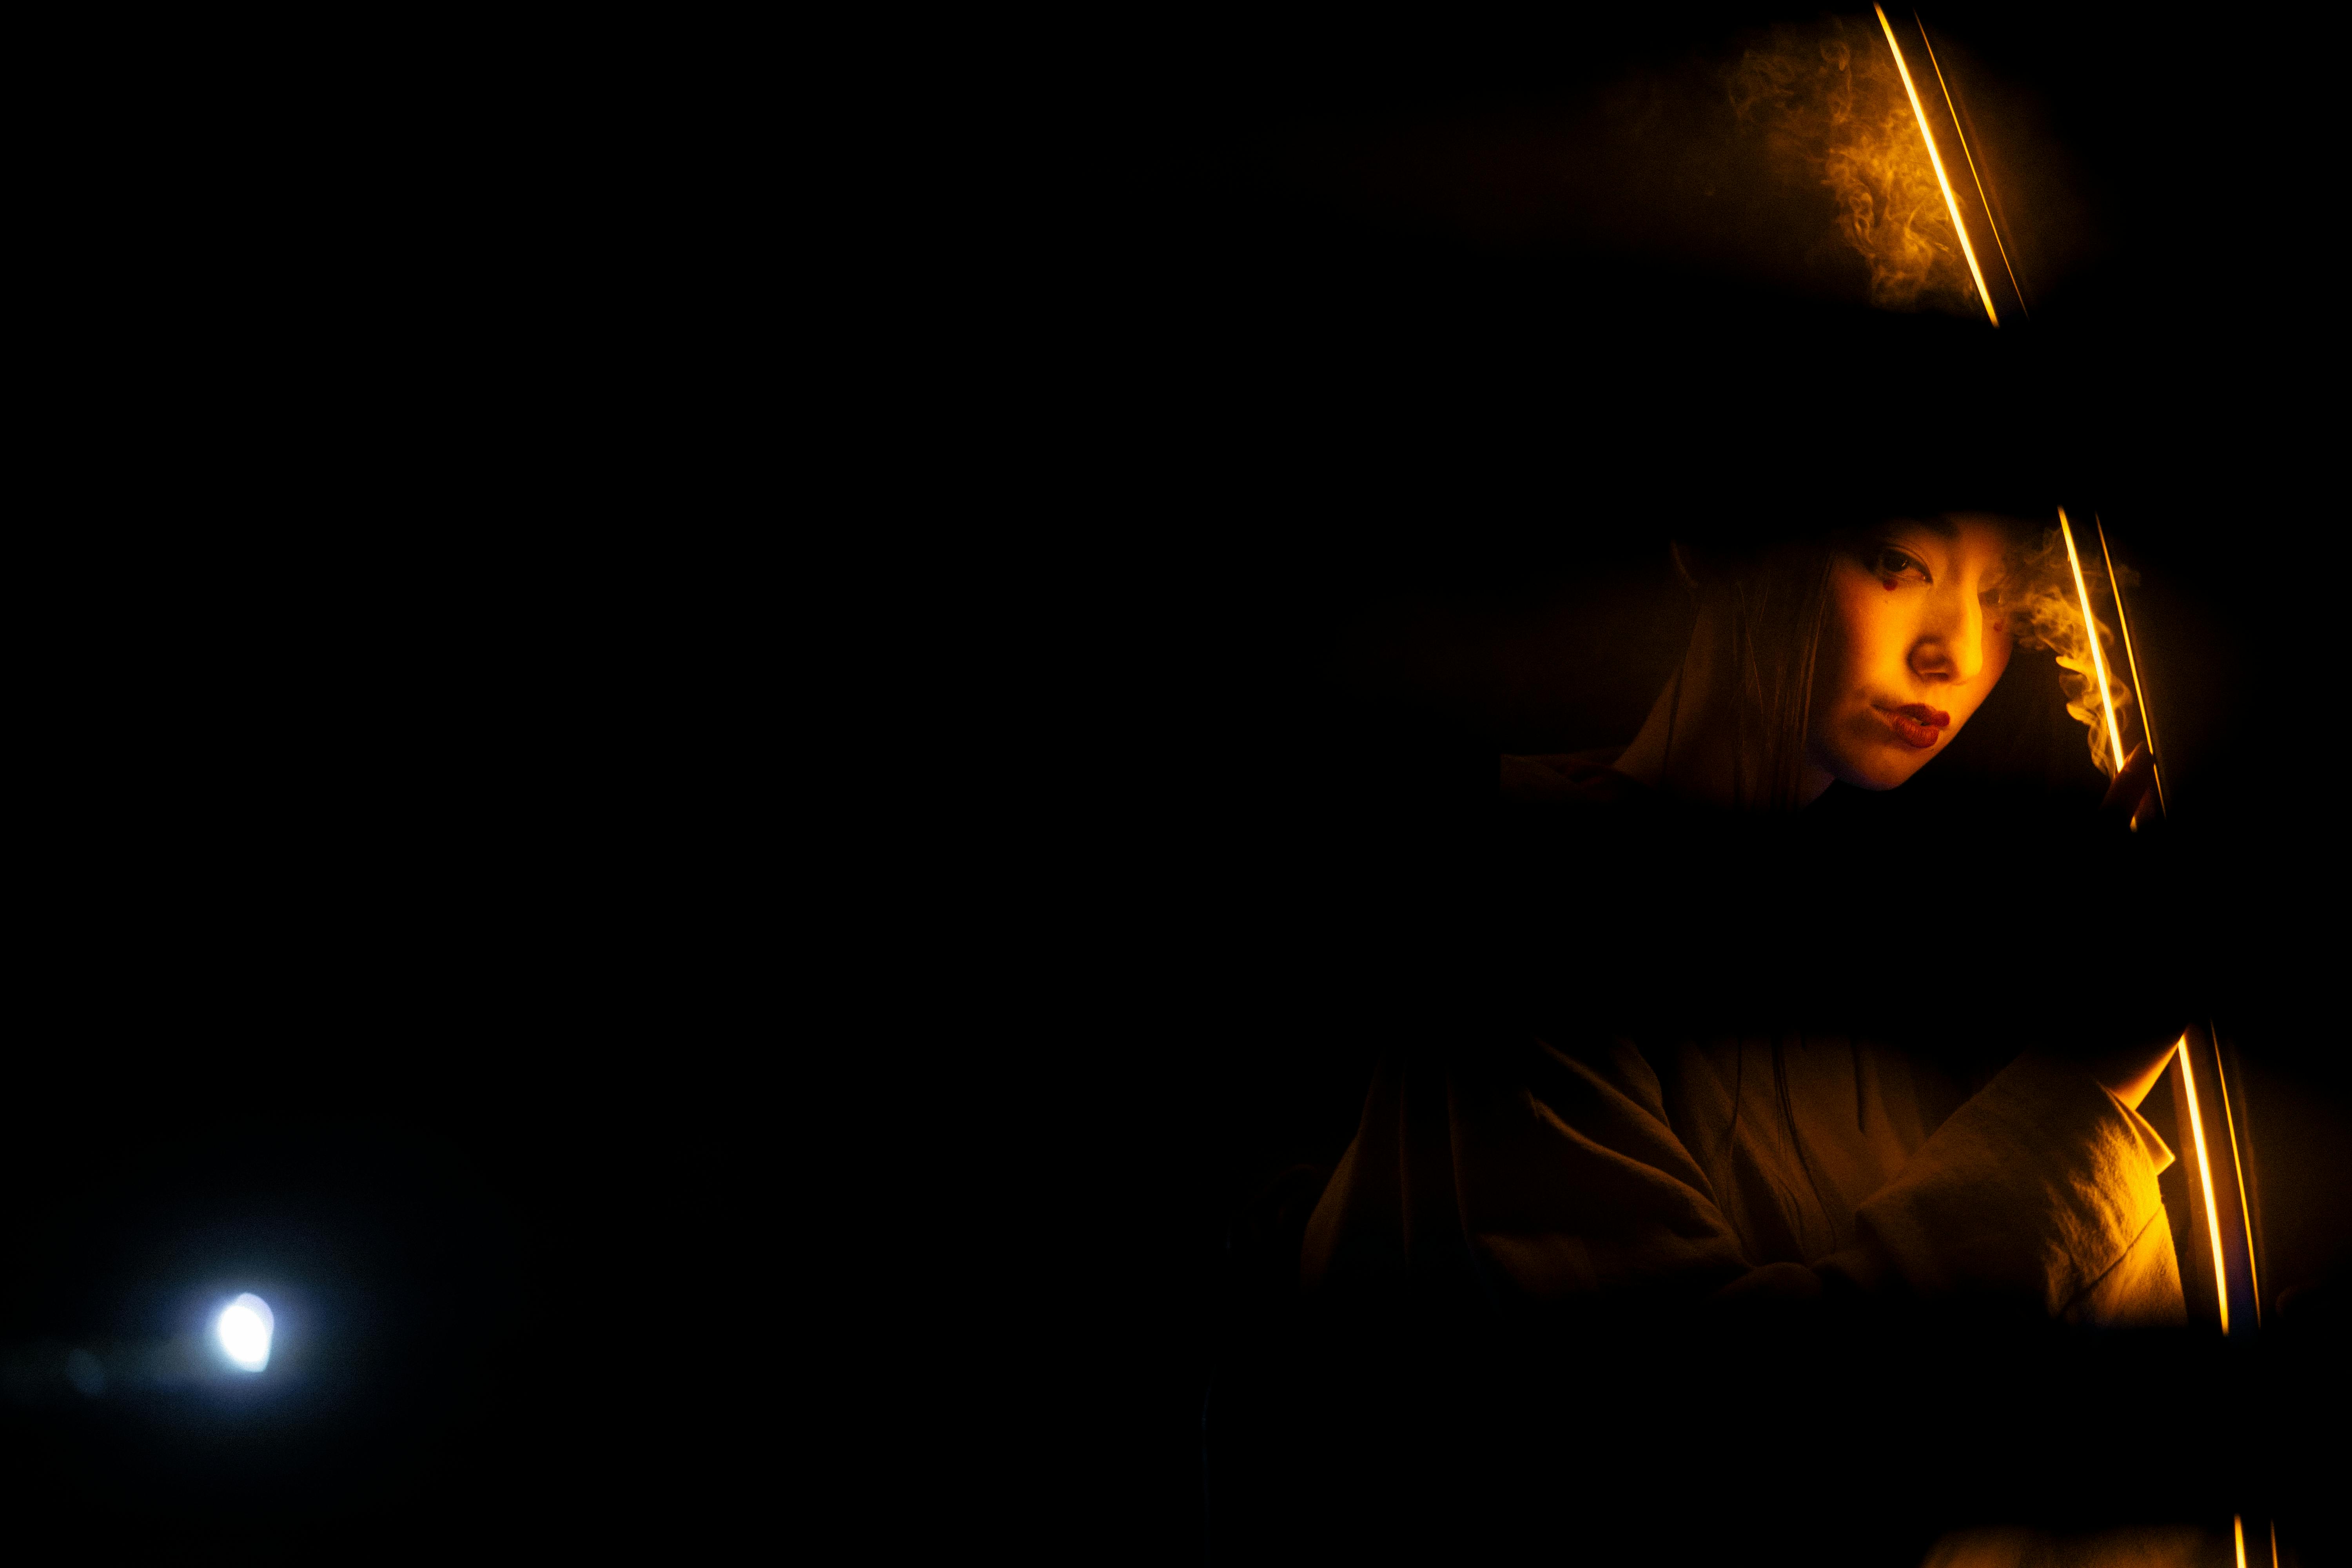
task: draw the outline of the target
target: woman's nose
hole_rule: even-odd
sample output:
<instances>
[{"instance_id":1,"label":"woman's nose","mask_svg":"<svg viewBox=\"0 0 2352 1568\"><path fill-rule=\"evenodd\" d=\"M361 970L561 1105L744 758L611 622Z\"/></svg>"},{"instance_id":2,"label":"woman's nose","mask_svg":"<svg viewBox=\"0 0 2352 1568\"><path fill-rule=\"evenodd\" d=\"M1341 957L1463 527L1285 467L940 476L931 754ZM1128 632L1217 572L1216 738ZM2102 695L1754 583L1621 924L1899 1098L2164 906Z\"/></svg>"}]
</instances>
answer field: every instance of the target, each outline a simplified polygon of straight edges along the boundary
<instances>
[{"instance_id":1,"label":"woman's nose","mask_svg":"<svg viewBox=\"0 0 2352 1568\"><path fill-rule=\"evenodd\" d=\"M1984 619L1981 605L1973 593L1938 597L1937 612L1913 649L1912 668L1923 679L1964 685L1980 674L1985 663Z\"/></svg>"}]
</instances>

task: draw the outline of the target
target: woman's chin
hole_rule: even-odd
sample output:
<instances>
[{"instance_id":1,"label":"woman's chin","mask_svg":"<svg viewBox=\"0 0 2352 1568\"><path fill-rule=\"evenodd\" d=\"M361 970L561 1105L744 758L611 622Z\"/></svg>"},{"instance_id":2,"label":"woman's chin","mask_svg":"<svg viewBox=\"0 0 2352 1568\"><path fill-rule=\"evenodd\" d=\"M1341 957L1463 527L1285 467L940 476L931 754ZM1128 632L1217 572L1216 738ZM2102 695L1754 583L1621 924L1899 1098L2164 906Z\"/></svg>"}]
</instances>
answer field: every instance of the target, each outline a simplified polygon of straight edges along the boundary
<instances>
[{"instance_id":1,"label":"woman's chin","mask_svg":"<svg viewBox=\"0 0 2352 1568\"><path fill-rule=\"evenodd\" d=\"M1843 782L1859 788L1881 793L1897 788L1914 777L1933 753L1905 749L1900 754L1887 752L1842 759L1843 765L1830 770Z\"/></svg>"}]
</instances>

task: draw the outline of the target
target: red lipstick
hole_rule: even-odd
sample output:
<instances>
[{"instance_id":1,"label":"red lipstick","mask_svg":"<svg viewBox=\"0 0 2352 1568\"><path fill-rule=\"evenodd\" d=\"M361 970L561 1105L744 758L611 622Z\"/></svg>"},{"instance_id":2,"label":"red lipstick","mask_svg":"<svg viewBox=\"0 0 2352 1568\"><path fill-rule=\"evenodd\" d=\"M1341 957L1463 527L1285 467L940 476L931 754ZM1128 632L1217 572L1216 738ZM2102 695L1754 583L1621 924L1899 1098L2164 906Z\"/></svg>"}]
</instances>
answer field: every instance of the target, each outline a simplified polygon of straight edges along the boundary
<instances>
[{"instance_id":1,"label":"red lipstick","mask_svg":"<svg viewBox=\"0 0 2352 1568\"><path fill-rule=\"evenodd\" d=\"M1949 713L1923 703L1915 703L1894 709L1882 709L1897 736L1911 747L1923 750L1932 748L1937 742L1943 730L1950 726Z\"/></svg>"}]
</instances>

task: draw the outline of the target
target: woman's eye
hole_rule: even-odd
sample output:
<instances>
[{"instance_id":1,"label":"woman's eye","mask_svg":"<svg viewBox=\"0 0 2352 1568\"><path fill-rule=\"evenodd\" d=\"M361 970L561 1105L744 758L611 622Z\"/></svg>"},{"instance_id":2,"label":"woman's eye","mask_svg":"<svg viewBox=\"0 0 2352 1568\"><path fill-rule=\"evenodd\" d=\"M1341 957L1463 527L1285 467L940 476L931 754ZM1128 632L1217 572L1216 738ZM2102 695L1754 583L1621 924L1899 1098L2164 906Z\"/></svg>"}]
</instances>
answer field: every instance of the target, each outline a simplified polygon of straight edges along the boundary
<instances>
[{"instance_id":1,"label":"woman's eye","mask_svg":"<svg viewBox=\"0 0 2352 1568\"><path fill-rule=\"evenodd\" d=\"M1874 568L1881 576L1907 577L1923 582L1930 580L1926 567L1906 552L1894 548L1883 548L1875 558Z\"/></svg>"}]
</instances>

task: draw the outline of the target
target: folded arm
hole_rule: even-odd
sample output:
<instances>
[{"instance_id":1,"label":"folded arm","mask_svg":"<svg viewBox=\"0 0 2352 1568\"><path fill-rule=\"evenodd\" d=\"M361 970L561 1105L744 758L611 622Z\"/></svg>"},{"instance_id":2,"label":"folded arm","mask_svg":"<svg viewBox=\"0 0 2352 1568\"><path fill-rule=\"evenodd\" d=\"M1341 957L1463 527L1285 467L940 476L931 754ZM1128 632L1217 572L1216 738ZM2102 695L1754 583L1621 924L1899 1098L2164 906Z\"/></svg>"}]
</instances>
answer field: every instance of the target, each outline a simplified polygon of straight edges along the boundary
<instances>
[{"instance_id":1,"label":"folded arm","mask_svg":"<svg viewBox=\"0 0 2352 1568\"><path fill-rule=\"evenodd\" d=\"M2179 1321L2179 1277L2156 1180L2171 1152L2137 1112L2081 1067L2029 1053L1953 1114L1855 1214L1854 1244L1811 1264L1759 1263L1746 1255L1704 1172L1674 1129L1655 1073L1630 1043L1573 1054L1539 1045L1496 1073L1391 1063L1374 1085L1360 1130L1308 1226L1302 1277L1312 1287L1370 1275L1459 1272L1488 1292L1549 1301L1713 1298L1727 1302L1807 1299L1838 1291L1918 1300L2000 1300L2067 1321L2108 1323Z\"/></svg>"}]
</instances>

